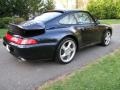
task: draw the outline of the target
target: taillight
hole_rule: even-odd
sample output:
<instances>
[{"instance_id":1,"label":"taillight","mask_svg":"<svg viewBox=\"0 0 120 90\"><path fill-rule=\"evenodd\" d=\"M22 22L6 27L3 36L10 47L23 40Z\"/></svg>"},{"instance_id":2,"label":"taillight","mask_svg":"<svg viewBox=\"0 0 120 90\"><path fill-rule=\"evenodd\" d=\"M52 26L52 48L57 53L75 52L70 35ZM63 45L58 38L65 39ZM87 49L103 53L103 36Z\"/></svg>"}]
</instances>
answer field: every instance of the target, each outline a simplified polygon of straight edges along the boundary
<instances>
[{"instance_id":1,"label":"taillight","mask_svg":"<svg viewBox=\"0 0 120 90\"><path fill-rule=\"evenodd\" d=\"M23 38L15 37L7 33L5 36L5 37L7 40L16 44L23 45L30 45L37 44L39 42L37 40L30 38Z\"/></svg>"},{"instance_id":2,"label":"taillight","mask_svg":"<svg viewBox=\"0 0 120 90\"><path fill-rule=\"evenodd\" d=\"M29 45L37 44L39 42L37 40L33 39L23 39L21 42L21 44L26 45L26 44Z\"/></svg>"}]
</instances>

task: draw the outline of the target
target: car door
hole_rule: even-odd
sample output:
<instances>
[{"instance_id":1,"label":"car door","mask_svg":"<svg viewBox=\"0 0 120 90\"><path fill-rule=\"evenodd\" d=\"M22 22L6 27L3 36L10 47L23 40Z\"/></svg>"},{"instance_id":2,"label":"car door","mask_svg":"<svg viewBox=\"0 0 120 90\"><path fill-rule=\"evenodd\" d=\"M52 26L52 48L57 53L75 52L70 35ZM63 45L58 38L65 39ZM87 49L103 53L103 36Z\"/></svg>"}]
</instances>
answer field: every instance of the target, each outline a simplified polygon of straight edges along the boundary
<instances>
[{"instance_id":1,"label":"car door","mask_svg":"<svg viewBox=\"0 0 120 90\"><path fill-rule=\"evenodd\" d=\"M76 27L79 31L81 33L82 43L83 45L87 45L93 43L95 43L97 41L98 37L96 37L97 35L96 36L97 32L96 34L97 30L97 26L96 26L94 21L90 14L85 12L78 12L74 14L76 18L78 23Z\"/></svg>"}]
</instances>

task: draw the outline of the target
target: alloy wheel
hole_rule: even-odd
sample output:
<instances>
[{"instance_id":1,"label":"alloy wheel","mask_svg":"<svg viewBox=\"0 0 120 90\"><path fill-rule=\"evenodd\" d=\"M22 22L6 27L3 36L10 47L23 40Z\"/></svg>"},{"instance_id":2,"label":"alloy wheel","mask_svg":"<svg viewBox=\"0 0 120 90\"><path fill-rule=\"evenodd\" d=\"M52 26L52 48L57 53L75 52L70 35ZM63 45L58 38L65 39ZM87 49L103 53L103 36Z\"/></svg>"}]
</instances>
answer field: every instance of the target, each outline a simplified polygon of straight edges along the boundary
<instances>
[{"instance_id":1,"label":"alloy wheel","mask_svg":"<svg viewBox=\"0 0 120 90\"><path fill-rule=\"evenodd\" d=\"M110 32L106 32L105 39L105 45L109 45L109 44L111 40L111 33Z\"/></svg>"},{"instance_id":2,"label":"alloy wheel","mask_svg":"<svg viewBox=\"0 0 120 90\"><path fill-rule=\"evenodd\" d=\"M66 63L71 61L75 55L76 51L76 45L74 41L72 40L69 40L65 41L62 45L60 49L60 57L62 61L62 62Z\"/></svg>"}]
</instances>

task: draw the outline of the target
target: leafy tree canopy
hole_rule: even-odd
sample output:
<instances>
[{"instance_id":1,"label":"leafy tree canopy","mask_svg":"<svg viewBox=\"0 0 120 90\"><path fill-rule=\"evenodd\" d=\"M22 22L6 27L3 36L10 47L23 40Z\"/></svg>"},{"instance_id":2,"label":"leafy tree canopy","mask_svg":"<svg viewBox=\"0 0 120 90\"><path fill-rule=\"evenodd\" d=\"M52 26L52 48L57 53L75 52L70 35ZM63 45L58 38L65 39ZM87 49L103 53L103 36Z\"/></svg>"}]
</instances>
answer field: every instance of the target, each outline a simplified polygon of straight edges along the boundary
<instances>
[{"instance_id":1,"label":"leafy tree canopy","mask_svg":"<svg viewBox=\"0 0 120 90\"><path fill-rule=\"evenodd\" d=\"M37 15L45 11L49 10L54 9L54 2L51 0L45 0L47 1L41 0L0 0L0 17L17 16L24 17L26 20L29 16L30 15Z\"/></svg>"}]
</instances>

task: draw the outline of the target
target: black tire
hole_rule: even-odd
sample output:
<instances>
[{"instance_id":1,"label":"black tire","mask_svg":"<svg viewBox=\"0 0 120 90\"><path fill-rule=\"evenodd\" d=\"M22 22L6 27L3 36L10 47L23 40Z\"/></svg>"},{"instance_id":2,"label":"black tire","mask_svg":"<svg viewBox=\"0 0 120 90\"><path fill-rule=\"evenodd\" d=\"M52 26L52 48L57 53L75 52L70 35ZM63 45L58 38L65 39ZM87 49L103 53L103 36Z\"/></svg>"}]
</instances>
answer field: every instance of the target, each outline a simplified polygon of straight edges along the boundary
<instances>
[{"instance_id":1,"label":"black tire","mask_svg":"<svg viewBox=\"0 0 120 90\"><path fill-rule=\"evenodd\" d=\"M108 46L109 45L111 41L111 35L112 35L110 31L108 29L103 35L101 43L102 46ZM110 35L109 39L110 37L110 40L108 42L106 39L108 33Z\"/></svg>"},{"instance_id":2,"label":"black tire","mask_svg":"<svg viewBox=\"0 0 120 90\"><path fill-rule=\"evenodd\" d=\"M77 46L75 40L71 38L67 37L68 38L65 38L60 42L56 51L56 60L57 62L62 64L66 64L70 63L73 59L76 53ZM61 49L63 44L68 41L73 41L75 45L75 53L73 57L70 61L66 62L61 59L60 54Z\"/></svg>"}]
</instances>

